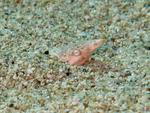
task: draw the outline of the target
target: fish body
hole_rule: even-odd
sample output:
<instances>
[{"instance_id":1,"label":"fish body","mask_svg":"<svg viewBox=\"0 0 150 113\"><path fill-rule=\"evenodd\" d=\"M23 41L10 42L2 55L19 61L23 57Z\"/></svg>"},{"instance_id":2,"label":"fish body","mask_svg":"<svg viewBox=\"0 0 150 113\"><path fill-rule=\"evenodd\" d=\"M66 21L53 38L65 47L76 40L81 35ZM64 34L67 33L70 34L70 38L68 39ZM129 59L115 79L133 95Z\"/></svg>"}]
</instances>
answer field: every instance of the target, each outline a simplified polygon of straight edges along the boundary
<instances>
[{"instance_id":1,"label":"fish body","mask_svg":"<svg viewBox=\"0 0 150 113\"><path fill-rule=\"evenodd\" d=\"M93 40L90 40L85 42L81 44L76 44L76 46L67 46L64 48L60 48L63 50L61 51L57 54L57 56L61 61L69 63L71 65L80 65L80 66L85 64L90 61L92 53L98 48L103 45L106 41L106 39L97 39Z\"/></svg>"}]
</instances>

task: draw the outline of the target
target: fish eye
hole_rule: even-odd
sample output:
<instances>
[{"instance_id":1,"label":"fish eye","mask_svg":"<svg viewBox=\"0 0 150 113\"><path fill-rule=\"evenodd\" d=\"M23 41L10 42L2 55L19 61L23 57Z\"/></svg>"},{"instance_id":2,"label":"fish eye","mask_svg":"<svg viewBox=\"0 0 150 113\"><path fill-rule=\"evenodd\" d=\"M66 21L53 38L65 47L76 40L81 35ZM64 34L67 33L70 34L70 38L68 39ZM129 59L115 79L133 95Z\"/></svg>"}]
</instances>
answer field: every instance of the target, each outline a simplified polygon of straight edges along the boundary
<instances>
[{"instance_id":1,"label":"fish eye","mask_svg":"<svg viewBox=\"0 0 150 113\"><path fill-rule=\"evenodd\" d=\"M73 53L73 55L78 56L81 54L80 50L74 50Z\"/></svg>"}]
</instances>

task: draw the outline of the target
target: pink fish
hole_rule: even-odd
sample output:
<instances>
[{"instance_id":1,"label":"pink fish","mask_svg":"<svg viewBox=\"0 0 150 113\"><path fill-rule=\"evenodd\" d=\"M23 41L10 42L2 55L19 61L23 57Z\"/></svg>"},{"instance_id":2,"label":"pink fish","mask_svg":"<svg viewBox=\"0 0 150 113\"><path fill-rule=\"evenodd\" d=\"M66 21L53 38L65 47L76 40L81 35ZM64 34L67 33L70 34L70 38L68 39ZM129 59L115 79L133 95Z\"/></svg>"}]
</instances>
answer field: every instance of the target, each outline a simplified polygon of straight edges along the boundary
<instances>
[{"instance_id":1,"label":"pink fish","mask_svg":"<svg viewBox=\"0 0 150 113\"><path fill-rule=\"evenodd\" d=\"M60 60L68 63L71 65L80 65L80 66L85 64L91 60L91 56L94 51L98 48L102 46L106 41L106 39L98 39L94 40L91 40L84 43L82 44L84 45L78 44L80 45L79 47L75 46L74 48L70 48L72 49L68 51L66 50L65 52L65 49L62 53L61 51L58 56Z\"/></svg>"}]
</instances>

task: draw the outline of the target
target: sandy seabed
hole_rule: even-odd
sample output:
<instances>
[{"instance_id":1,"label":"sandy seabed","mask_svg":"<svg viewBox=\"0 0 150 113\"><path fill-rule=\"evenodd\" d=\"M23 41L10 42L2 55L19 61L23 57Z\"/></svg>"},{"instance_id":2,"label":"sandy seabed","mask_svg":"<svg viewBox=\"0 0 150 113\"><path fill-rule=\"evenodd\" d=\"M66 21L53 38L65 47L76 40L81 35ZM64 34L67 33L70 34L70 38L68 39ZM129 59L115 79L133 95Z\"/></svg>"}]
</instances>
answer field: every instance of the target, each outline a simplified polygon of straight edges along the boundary
<instances>
[{"instance_id":1,"label":"sandy seabed","mask_svg":"<svg viewBox=\"0 0 150 113\"><path fill-rule=\"evenodd\" d=\"M0 3L0 113L146 113L150 112L150 0L76 0L1 0ZM61 51L62 47L72 48L73 44L81 45L80 42L88 40L98 39L104 37L107 39L107 43L97 50L92 56L93 60L86 65L82 66L72 66L59 60L52 51L53 50Z\"/></svg>"}]
</instances>

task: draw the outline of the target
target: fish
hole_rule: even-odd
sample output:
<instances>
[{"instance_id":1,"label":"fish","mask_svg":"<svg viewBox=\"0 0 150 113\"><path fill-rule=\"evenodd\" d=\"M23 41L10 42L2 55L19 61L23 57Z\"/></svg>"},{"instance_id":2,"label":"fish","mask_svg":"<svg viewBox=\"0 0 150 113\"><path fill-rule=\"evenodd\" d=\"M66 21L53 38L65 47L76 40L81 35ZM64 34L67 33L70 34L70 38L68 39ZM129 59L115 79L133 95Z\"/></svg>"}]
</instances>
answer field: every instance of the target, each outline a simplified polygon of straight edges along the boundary
<instances>
[{"instance_id":1,"label":"fish","mask_svg":"<svg viewBox=\"0 0 150 113\"><path fill-rule=\"evenodd\" d=\"M59 60L67 63L71 65L75 65L82 66L89 62L90 62L91 58L93 52L95 52L97 48L101 47L107 40L105 39L93 39L95 40L91 40L85 41L81 43L79 42L73 46L73 44L71 44L68 46L60 47L62 48L58 49L60 51L58 51L56 56L57 56Z\"/></svg>"}]
</instances>

